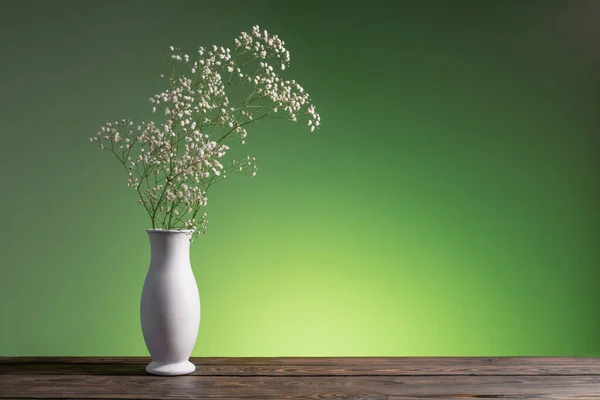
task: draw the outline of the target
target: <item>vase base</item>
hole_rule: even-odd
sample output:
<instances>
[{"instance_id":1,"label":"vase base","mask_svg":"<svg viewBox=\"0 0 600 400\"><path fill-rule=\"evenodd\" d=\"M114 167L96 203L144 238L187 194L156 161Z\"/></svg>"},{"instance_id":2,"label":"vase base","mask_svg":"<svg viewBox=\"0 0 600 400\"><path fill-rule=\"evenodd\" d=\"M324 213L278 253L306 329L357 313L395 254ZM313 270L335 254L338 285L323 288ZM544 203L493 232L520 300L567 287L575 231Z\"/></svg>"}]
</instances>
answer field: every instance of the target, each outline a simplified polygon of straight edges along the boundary
<instances>
[{"instance_id":1,"label":"vase base","mask_svg":"<svg viewBox=\"0 0 600 400\"><path fill-rule=\"evenodd\" d=\"M196 368L194 364L189 361L187 361L176 363L160 363L153 361L146 366L146 371L151 374L156 375L169 376L190 374L194 372Z\"/></svg>"}]
</instances>

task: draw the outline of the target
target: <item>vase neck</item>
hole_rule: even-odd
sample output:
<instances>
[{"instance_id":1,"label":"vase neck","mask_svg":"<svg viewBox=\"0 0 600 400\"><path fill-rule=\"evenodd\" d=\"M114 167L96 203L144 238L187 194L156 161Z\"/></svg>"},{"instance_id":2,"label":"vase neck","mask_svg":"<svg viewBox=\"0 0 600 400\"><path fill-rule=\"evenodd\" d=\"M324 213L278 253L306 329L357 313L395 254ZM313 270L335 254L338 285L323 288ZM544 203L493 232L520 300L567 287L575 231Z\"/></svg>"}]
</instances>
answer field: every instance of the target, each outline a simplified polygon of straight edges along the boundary
<instances>
[{"instance_id":1,"label":"vase neck","mask_svg":"<svg viewBox=\"0 0 600 400\"><path fill-rule=\"evenodd\" d=\"M148 233L150 241L151 253L151 265L156 265L162 268L169 268L169 266L176 266L180 262L164 262L167 261L189 261L189 257L190 243L188 234L176 231L149 231Z\"/></svg>"}]
</instances>

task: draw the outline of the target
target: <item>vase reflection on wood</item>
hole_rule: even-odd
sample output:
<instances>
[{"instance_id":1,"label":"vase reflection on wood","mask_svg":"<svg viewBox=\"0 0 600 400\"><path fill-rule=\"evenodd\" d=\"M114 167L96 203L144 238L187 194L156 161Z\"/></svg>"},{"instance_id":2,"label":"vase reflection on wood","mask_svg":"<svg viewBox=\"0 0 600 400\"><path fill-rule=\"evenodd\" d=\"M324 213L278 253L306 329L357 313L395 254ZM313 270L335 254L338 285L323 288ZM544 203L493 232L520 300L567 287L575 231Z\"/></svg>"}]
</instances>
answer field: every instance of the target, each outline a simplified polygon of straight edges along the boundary
<instances>
[{"instance_id":1,"label":"vase reflection on wood","mask_svg":"<svg viewBox=\"0 0 600 400\"><path fill-rule=\"evenodd\" d=\"M189 360L197 337L200 321L200 300L197 286L190 262L190 230L147 230L150 239L151 253L150 267L146 276L142 292L140 310L142 330L145 342L153 361L145 368L148 373L158 375L180 375L193 373L196 367Z\"/></svg>"}]
</instances>

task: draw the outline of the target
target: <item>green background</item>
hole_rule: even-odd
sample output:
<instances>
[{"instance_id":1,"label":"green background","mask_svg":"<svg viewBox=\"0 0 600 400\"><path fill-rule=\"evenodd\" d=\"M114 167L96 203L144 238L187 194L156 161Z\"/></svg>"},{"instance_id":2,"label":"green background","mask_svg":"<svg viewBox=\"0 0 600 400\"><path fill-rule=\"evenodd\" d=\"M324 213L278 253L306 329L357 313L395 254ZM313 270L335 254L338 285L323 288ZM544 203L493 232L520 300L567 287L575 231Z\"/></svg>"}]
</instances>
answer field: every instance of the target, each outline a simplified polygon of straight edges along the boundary
<instances>
[{"instance_id":1,"label":"green background","mask_svg":"<svg viewBox=\"0 0 600 400\"><path fill-rule=\"evenodd\" d=\"M260 169L256 178L232 177L209 190L208 234L192 244L191 259L201 295L202 320L194 356L405 356L600 355L600 278L598 149L600 61L598 1L405 2L281 1L38 1L3 1L0 5L0 169L2 176L0 200L0 355L147 355L139 322L139 297L149 262L148 219L126 183L120 164L87 141L106 120L151 118L149 97L163 89L158 75L169 69L161 56L171 44L193 53L199 45L232 45L233 37L257 24L284 39L293 59L285 76L299 81L311 95L322 117L322 130L311 133L303 126L276 120L252 126L243 153L256 156Z\"/></svg>"}]
</instances>

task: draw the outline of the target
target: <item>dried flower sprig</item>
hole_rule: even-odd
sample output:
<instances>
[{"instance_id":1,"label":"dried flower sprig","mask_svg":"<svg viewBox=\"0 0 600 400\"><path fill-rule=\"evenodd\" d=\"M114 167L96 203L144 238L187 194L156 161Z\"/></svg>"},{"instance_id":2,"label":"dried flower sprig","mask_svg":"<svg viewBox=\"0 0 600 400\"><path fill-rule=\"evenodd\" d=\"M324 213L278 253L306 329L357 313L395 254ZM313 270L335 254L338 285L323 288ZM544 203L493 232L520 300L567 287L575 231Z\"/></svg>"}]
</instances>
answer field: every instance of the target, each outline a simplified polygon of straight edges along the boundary
<instances>
[{"instance_id":1,"label":"dried flower sprig","mask_svg":"<svg viewBox=\"0 0 600 400\"><path fill-rule=\"evenodd\" d=\"M278 72L290 66L290 55L280 38L254 26L250 33L243 32L234 41L234 51L214 45L210 48L200 47L195 58L170 45L167 57L172 66L170 77L160 76L168 83L168 89L151 97L152 112L164 117L164 122L141 122L136 124L128 119L106 123L90 141L98 144L99 148L113 153L123 166L127 174L127 186L136 189L140 202L150 217L153 229L193 229L193 237L206 232L206 214L200 210L207 205L207 191L214 183L224 179L231 173L244 173L254 177L258 169L255 158L248 156L240 160L222 161L230 148L223 143L227 140L237 139L244 145L248 136L247 126L263 119L276 118L298 122L302 119L312 132L320 127L320 117L303 87L294 80L284 80Z\"/></svg>"}]
</instances>

